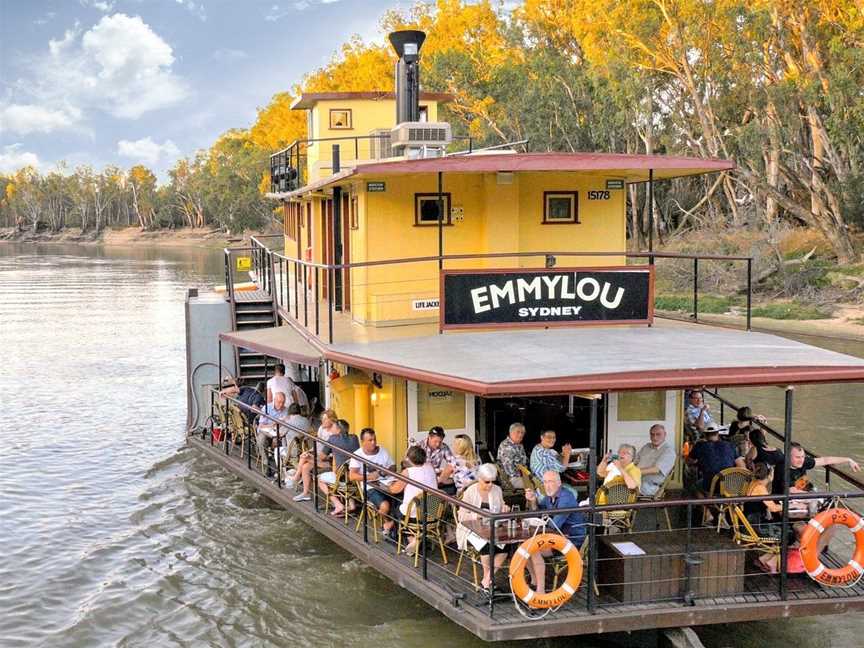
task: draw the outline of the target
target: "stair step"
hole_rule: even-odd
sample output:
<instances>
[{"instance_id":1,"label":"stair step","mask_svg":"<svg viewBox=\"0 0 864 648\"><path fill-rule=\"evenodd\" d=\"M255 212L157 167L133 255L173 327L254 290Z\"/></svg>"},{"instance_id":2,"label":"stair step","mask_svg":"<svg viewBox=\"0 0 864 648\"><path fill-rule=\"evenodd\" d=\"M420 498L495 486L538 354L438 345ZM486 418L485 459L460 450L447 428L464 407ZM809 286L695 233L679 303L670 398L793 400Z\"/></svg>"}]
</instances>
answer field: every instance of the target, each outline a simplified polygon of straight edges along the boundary
<instances>
[{"instance_id":1,"label":"stair step","mask_svg":"<svg viewBox=\"0 0 864 648\"><path fill-rule=\"evenodd\" d=\"M237 320L237 325L255 325L272 326L274 322L272 318L267 319L261 318L256 319L249 319Z\"/></svg>"},{"instance_id":2,"label":"stair step","mask_svg":"<svg viewBox=\"0 0 864 648\"><path fill-rule=\"evenodd\" d=\"M272 314L273 310L272 307L268 308L262 308L248 309L236 309L235 312L237 315L258 314Z\"/></svg>"}]
</instances>

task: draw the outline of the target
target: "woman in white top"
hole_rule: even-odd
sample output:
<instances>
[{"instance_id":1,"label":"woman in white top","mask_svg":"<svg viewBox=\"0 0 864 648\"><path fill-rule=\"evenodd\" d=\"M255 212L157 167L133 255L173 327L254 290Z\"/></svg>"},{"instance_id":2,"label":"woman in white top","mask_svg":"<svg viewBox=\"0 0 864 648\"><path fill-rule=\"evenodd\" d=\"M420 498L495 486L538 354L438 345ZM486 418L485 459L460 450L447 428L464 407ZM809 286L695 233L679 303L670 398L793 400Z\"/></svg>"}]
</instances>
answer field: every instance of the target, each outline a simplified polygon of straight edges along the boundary
<instances>
[{"instance_id":1,"label":"woman in white top","mask_svg":"<svg viewBox=\"0 0 864 648\"><path fill-rule=\"evenodd\" d=\"M415 445L408 448L406 456L409 466L400 473L412 480L420 483L432 490L438 490L437 477L433 466L427 462L427 454L423 448ZM401 516L406 516L409 504L415 497L422 496L423 490L416 486L397 479L389 488L391 494L404 493L403 500L398 509ZM386 533L394 526L394 519L388 519L383 526ZM417 539L412 539L405 549L407 553L412 552Z\"/></svg>"},{"instance_id":2,"label":"woman in white top","mask_svg":"<svg viewBox=\"0 0 864 648\"><path fill-rule=\"evenodd\" d=\"M306 451L299 456L294 482L301 482L303 489L301 493L294 497L294 501L307 501L311 499L310 493L312 480L313 462L312 451ZM338 416L334 410L328 409L322 415L322 421L317 433L319 439L326 441L332 436L340 432L337 424ZM329 455L323 452L323 446L319 446L318 453L318 463L319 471L331 470Z\"/></svg>"},{"instance_id":3,"label":"woman in white top","mask_svg":"<svg viewBox=\"0 0 864 648\"><path fill-rule=\"evenodd\" d=\"M504 503L502 489L494 483L497 478L497 467L493 464L488 463L480 465L477 471L477 482L467 487L461 497L464 502L478 508L487 509L493 513L504 512L509 509ZM468 529L463 523L472 520L479 519L479 515L465 508L460 508L458 512L458 522L456 530L457 545L461 550L465 550L470 542L481 554L481 563L483 571L482 588L489 588L493 579L490 567L490 548L489 543ZM507 557L507 552L496 547L495 564L495 571L501 568Z\"/></svg>"}]
</instances>

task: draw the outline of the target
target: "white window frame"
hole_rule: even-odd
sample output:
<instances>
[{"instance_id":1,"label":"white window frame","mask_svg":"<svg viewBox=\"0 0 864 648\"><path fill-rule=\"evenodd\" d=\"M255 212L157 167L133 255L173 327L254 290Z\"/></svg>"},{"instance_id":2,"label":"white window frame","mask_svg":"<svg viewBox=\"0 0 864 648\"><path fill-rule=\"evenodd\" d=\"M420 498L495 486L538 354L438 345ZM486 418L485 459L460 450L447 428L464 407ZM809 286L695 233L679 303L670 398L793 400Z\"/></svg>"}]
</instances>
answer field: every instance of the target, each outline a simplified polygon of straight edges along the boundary
<instances>
[{"instance_id":1,"label":"white window frame","mask_svg":"<svg viewBox=\"0 0 864 648\"><path fill-rule=\"evenodd\" d=\"M407 381L407 406L408 438L420 442L426 435L429 430L418 430L418 383L414 381ZM474 424L475 412L475 396L468 393L460 392L465 394L465 427L460 429L445 429L445 441L451 448L457 434L465 434L471 439L472 443L476 443L476 432Z\"/></svg>"}]
</instances>

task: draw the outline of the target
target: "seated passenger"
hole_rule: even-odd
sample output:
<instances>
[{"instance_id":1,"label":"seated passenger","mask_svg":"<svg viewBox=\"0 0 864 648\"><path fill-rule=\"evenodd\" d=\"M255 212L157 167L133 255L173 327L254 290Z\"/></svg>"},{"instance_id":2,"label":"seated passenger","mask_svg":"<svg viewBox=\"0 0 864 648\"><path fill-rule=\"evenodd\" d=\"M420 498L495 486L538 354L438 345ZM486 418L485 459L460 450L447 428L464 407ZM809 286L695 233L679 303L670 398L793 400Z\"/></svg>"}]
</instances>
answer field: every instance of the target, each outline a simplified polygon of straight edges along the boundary
<instances>
[{"instance_id":1,"label":"seated passenger","mask_svg":"<svg viewBox=\"0 0 864 648\"><path fill-rule=\"evenodd\" d=\"M519 489L524 488L522 476L518 468L521 465L528 467L528 458L522 442L526 431L522 423L517 422L510 425L508 435L499 446L497 454L497 460L513 487Z\"/></svg>"},{"instance_id":2,"label":"seated passenger","mask_svg":"<svg viewBox=\"0 0 864 648\"><path fill-rule=\"evenodd\" d=\"M547 526L546 532L555 533L555 526L563 535L567 536L577 549L581 547L586 534L586 517L580 512L575 512L554 514L554 510L578 507L577 498L572 492L562 486L560 472L550 469L543 474L543 488L545 493L536 493L530 488L526 488L525 492L527 505L529 509L549 512L553 525ZM530 564L532 575L537 593L545 593L545 567L544 556L551 556L551 551L533 553Z\"/></svg>"},{"instance_id":3,"label":"seated passenger","mask_svg":"<svg viewBox=\"0 0 864 648\"><path fill-rule=\"evenodd\" d=\"M302 492L294 497L294 501L307 501L311 499L310 493L313 469L313 463L317 461L319 473L330 470L331 466L329 459L329 454L324 446L318 445L318 458L313 458L311 449L303 453L299 456L295 481L302 481ZM340 433L337 423L338 417L335 411L327 408L322 415L322 421L317 432L318 439L326 441L332 436Z\"/></svg>"},{"instance_id":4,"label":"seated passenger","mask_svg":"<svg viewBox=\"0 0 864 648\"><path fill-rule=\"evenodd\" d=\"M530 469L533 474L541 479L544 474L551 470L560 474L564 472L570 461L571 450L571 446L568 442L562 446L562 451L560 455L554 448L557 437L556 432L552 430L547 430L541 433L540 441L532 450L530 461Z\"/></svg>"},{"instance_id":5,"label":"seated passenger","mask_svg":"<svg viewBox=\"0 0 864 648\"><path fill-rule=\"evenodd\" d=\"M405 456L408 466L401 471L402 475L431 489L437 489L438 483L434 468L428 461L426 451L418 445L413 445L408 448ZM398 509L398 514L394 517L399 518L407 515L409 503L418 496L422 497L423 490L416 486L397 479L389 488L389 492L393 495L402 494L402 501ZM394 519L385 519L383 526L385 532L390 532L394 526Z\"/></svg>"},{"instance_id":6,"label":"seated passenger","mask_svg":"<svg viewBox=\"0 0 864 648\"><path fill-rule=\"evenodd\" d=\"M639 469L641 474L640 494L644 496L653 497L658 491L674 468L676 459L676 452L672 445L666 442L666 431L664 426L660 424L651 425L649 432L650 441L638 451L634 462Z\"/></svg>"},{"instance_id":7,"label":"seated passenger","mask_svg":"<svg viewBox=\"0 0 864 648\"><path fill-rule=\"evenodd\" d=\"M336 472L350 459L350 455L359 448L359 442L357 436L350 433L349 423L343 419L338 419L337 424L340 433L329 437L328 442L336 447L337 451L325 446L323 451L326 456L332 457L333 469L318 475L318 487L326 497L329 493L329 487L336 483ZM336 496L331 496L330 500L334 508L331 514L338 517L344 510L343 505Z\"/></svg>"},{"instance_id":8,"label":"seated passenger","mask_svg":"<svg viewBox=\"0 0 864 648\"><path fill-rule=\"evenodd\" d=\"M366 500L375 507L383 519L387 519L390 511L390 499L372 483L378 481L383 475L370 464L391 470L395 468L394 462L386 449L377 445L376 434L373 428L362 428L360 435L360 448L356 450L349 462L349 479L357 483L358 490L363 488L363 463L357 457L367 460L366 469Z\"/></svg>"},{"instance_id":9,"label":"seated passenger","mask_svg":"<svg viewBox=\"0 0 864 648\"><path fill-rule=\"evenodd\" d=\"M239 387L236 380L232 379L232 384L220 391L220 395L234 398L239 402L239 406L248 424L252 424L257 414L249 409L251 407L262 409L266 406L265 389L265 383L262 381L258 382L254 388L247 386Z\"/></svg>"},{"instance_id":10,"label":"seated passenger","mask_svg":"<svg viewBox=\"0 0 864 648\"><path fill-rule=\"evenodd\" d=\"M597 474L604 479L603 483L607 484L617 477L622 477L626 485L630 489L640 490L642 479L640 468L634 463L635 447L628 444L621 444L616 455L609 451L597 467ZM597 505L603 505L607 504L605 494L599 493L597 499Z\"/></svg>"},{"instance_id":11,"label":"seated passenger","mask_svg":"<svg viewBox=\"0 0 864 648\"><path fill-rule=\"evenodd\" d=\"M429 431L427 437L418 443L412 440L412 444L418 445L426 452L427 460L433 467L437 476L439 489L452 494L456 493L452 478L453 468L453 456L449 446L444 442L445 432L440 426L434 426Z\"/></svg>"},{"instance_id":12,"label":"seated passenger","mask_svg":"<svg viewBox=\"0 0 864 648\"><path fill-rule=\"evenodd\" d=\"M498 476L498 471L494 464L489 463L480 465L477 471L477 482L467 487L462 496L463 501L478 508L495 512L504 512L509 510L504 503L502 489L494 483ZM458 522L456 530L456 540L458 548L464 551L467 547L469 542L481 555L481 562L483 573L481 584L484 589L490 588L493 576L490 564L490 547L489 542L467 528L463 523L472 520L479 519L479 515L464 508L458 508ZM503 565L507 557L506 548L496 546L496 550L494 570L497 572Z\"/></svg>"},{"instance_id":13,"label":"seated passenger","mask_svg":"<svg viewBox=\"0 0 864 648\"><path fill-rule=\"evenodd\" d=\"M715 425L710 413L710 406L704 401L704 397L702 391L698 389L692 389L689 395L688 404L685 413L685 423L699 436L708 426Z\"/></svg>"},{"instance_id":14,"label":"seated passenger","mask_svg":"<svg viewBox=\"0 0 864 648\"><path fill-rule=\"evenodd\" d=\"M814 489L807 476L807 470L817 467L846 464L855 472L861 471L858 463L849 457L830 456L824 457L818 457L808 456L800 443L792 442L790 453L790 492L806 492ZM774 468L774 474L772 488L773 494L782 494L784 490L784 462L779 462Z\"/></svg>"},{"instance_id":15,"label":"seated passenger","mask_svg":"<svg viewBox=\"0 0 864 648\"><path fill-rule=\"evenodd\" d=\"M453 449L453 457L452 461L453 473L452 473L454 484L458 493L477 479L476 472L479 463L477 459L471 439L466 434L460 434L455 437Z\"/></svg>"},{"instance_id":16,"label":"seated passenger","mask_svg":"<svg viewBox=\"0 0 864 648\"><path fill-rule=\"evenodd\" d=\"M286 400L284 393L278 392L272 403L265 406L264 411L265 416L259 417L258 428L256 432L256 442L259 454L263 456L265 453L265 448L270 447L277 434L276 428L277 422L286 422L289 416L288 409L285 404ZM279 426L279 432L284 433L286 428Z\"/></svg>"},{"instance_id":17,"label":"seated passenger","mask_svg":"<svg viewBox=\"0 0 864 648\"><path fill-rule=\"evenodd\" d=\"M737 455L735 448L728 442L720 439L720 428L712 425L705 429L705 439L695 444L687 459L688 463L697 466L702 477L701 484L701 491L706 494L710 492L711 484L715 475L728 468L736 467L745 468L745 460Z\"/></svg>"}]
</instances>

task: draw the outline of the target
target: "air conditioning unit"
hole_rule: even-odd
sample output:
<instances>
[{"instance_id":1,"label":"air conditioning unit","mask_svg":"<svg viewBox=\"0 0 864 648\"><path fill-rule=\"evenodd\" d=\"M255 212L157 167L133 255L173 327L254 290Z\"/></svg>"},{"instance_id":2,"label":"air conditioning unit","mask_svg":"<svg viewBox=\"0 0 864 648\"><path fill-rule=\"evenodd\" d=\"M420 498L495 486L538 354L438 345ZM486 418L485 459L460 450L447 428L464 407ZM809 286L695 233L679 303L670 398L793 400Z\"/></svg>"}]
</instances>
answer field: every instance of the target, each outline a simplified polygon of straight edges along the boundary
<instances>
[{"instance_id":1,"label":"air conditioning unit","mask_svg":"<svg viewBox=\"0 0 864 648\"><path fill-rule=\"evenodd\" d=\"M375 129L370 132L370 159L379 160L393 157L394 156L391 144L391 133L390 129Z\"/></svg>"},{"instance_id":2,"label":"air conditioning unit","mask_svg":"<svg viewBox=\"0 0 864 648\"><path fill-rule=\"evenodd\" d=\"M442 148L452 142L452 131L449 123L443 122L434 123L426 122L403 122L392 129L390 143L393 148L400 148L404 147L413 148Z\"/></svg>"}]
</instances>

